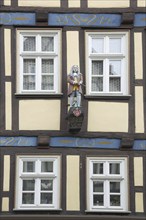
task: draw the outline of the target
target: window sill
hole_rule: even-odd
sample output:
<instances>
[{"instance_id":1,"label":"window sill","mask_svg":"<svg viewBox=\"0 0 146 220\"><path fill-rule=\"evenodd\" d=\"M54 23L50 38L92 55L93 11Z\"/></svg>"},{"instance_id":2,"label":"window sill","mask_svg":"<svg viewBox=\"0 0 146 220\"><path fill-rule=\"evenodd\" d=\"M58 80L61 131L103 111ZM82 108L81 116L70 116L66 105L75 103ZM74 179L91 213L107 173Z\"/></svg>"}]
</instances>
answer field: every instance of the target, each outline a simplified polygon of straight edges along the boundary
<instances>
[{"instance_id":1,"label":"window sill","mask_svg":"<svg viewBox=\"0 0 146 220\"><path fill-rule=\"evenodd\" d=\"M104 94L99 94L97 95L84 95L84 98L90 100L129 100L131 97L131 95L119 95L117 94L118 95L113 94L115 95L111 94L106 95Z\"/></svg>"},{"instance_id":2,"label":"window sill","mask_svg":"<svg viewBox=\"0 0 146 220\"><path fill-rule=\"evenodd\" d=\"M43 99L41 98L46 99L59 99L63 97L63 93L49 94L43 93L45 94L39 93L28 93L30 94L26 93L28 94L24 93L26 94L22 93L24 94L19 93L15 93L15 97L18 98L26 99L30 98L35 99Z\"/></svg>"},{"instance_id":3,"label":"window sill","mask_svg":"<svg viewBox=\"0 0 146 220\"><path fill-rule=\"evenodd\" d=\"M85 213L115 213L119 214L117 213L122 214L120 213L125 214L129 214L132 212L130 211L115 210L106 210L102 209L104 210L85 210Z\"/></svg>"},{"instance_id":4,"label":"window sill","mask_svg":"<svg viewBox=\"0 0 146 220\"><path fill-rule=\"evenodd\" d=\"M62 211L62 209L58 209L46 208L39 208L35 207L37 208L14 208L13 211L19 211L17 212L22 211L47 211L54 212L58 212Z\"/></svg>"}]
</instances>

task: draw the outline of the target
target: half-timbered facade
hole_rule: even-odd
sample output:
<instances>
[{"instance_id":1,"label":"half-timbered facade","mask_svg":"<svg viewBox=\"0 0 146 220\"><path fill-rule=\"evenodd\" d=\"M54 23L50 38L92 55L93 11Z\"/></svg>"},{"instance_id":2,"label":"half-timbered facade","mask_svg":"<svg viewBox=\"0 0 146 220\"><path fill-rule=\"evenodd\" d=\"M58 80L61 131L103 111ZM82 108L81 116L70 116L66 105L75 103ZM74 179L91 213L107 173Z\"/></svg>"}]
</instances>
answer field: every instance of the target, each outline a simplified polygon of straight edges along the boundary
<instances>
[{"instance_id":1,"label":"half-timbered facade","mask_svg":"<svg viewBox=\"0 0 146 220\"><path fill-rule=\"evenodd\" d=\"M146 219L146 61L146 0L40 0L0 0L0 7L0 219L48 219L52 220L67 219L89 219L108 220L112 219L139 220ZM82 89L81 106L70 107L68 93L68 75L71 74L71 69L74 65L78 66L78 70L82 73L82 82L80 82ZM75 85L74 90L79 87Z\"/></svg>"}]
</instances>

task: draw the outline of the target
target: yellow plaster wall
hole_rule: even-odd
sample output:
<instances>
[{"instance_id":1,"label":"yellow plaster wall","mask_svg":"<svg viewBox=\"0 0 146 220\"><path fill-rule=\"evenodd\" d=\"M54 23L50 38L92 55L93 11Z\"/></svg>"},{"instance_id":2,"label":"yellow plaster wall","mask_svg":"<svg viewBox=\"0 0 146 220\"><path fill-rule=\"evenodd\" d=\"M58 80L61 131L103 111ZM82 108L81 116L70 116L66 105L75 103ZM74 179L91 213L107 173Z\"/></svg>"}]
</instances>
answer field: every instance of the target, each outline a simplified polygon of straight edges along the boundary
<instances>
[{"instance_id":1,"label":"yellow plaster wall","mask_svg":"<svg viewBox=\"0 0 146 220\"><path fill-rule=\"evenodd\" d=\"M127 103L103 102L96 102L90 101L88 104L88 131L99 132L128 132L128 105Z\"/></svg>"},{"instance_id":2,"label":"yellow plaster wall","mask_svg":"<svg viewBox=\"0 0 146 220\"><path fill-rule=\"evenodd\" d=\"M135 212L144 212L144 204L143 197L143 193L139 192L136 192L135 195Z\"/></svg>"},{"instance_id":3,"label":"yellow plaster wall","mask_svg":"<svg viewBox=\"0 0 146 220\"><path fill-rule=\"evenodd\" d=\"M11 29L4 29L4 46L5 62L5 75L7 76L11 76Z\"/></svg>"},{"instance_id":4,"label":"yellow plaster wall","mask_svg":"<svg viewBox=\"0 0 146 220\"><path fill-rule=\"evenodd\" d=\"M8 212L9 210L9 198L7 197L3 197L2 200L2 212Z\"/></svg>"},{"instance_id":5,"label":"yellow plaster wall","mask_svg":"<svg viewBox=\"0 0 146 220\"><path fill-rule=\"evenodd\" d=\"M18 0L18 6L30 6L34 7L32 6L47 7L60 7L60 0L46 0L40 1L42 0L38 1L40 0Z\"/></svg>"},{"instance_id":6,"label":"yellow plaster wall","mask_svg":"<svg viewBox=\"0 0 146 220\"><path fill-rule=\"evenodd\" d=\"M6 6L10 6L11 4L11 0L4 0L4 5Z\"/></svg>"},{"instance_id":7,"label":"yellow plaster wall","mask_svg":"<svg viewBox=\"0 0 146 220\"><path fill-rule=\"evenodd\" d=\"M60 100L20 100L19 105L19 129L22 130L59 130L60 128Z\"/></svg>"},{"instance_id":8,"label":"yellow plaster wall","mask_svg":"<svg viewBox=\"0 0 146 220\"><path fill-rule=\"evenodd\" d=\"M71 7L77 8L80 7L80 0L68 0L68 5L69 9Z\"/></svg>"},{"instance_id":9,"label":"yellow plaster wall","mask_svg":"<svg viewBox=\"0 0 146 220\"><path fill-rule=\"evenodd\" d=\"M6 116L5 122L6 120L5 129L7 130L11 130L12 128L12 97L11 86L11 82L6 82L5 85L5 118Z\"/></svg>"},{"instance_id":10,"label":"yellow plaster wall","mask_svg":"<svg viewBox=\"0 0 146 220\"><path fill-rule=\"evenodd\" d=\"M67 31L67 73L69 73L72 66L75 65L79 65L79 32L77 31Z\"/></svg>"},{"instance_id":11,"label":"yellow plaster wall","mask_svg":"<svg viewBox=\"0 0 146 220\"><path fill-rule=\"evenodd\" d=\"M79 211L80 209L80 183L79 170L79 166L80 160L79 156L74 156L68 155L67 158L67 173L66 186L67 184L66 207L67 211Z\"/></svg>"},{"instance_id":12,"label":"yellow plaster wall","mask_svg":"<svg viewBox=\"0 0 146 220\"><path fill-rule=\"evenodd\" d=\"M93 0L88 0L88 7L91 8L113 8L111 7L116 8L122 8L129 7L130 5L130 0L95 0L97 1Z\"/></svg>"},{"instance_id":13,"label":"yellow plaster wall","mask_svg":"<svg viewBox=\"0 0 146 220\"><path fill-rule=\"evenodd\" d=\"M134 185L137 186L143 186L143 158L141 157L135 157L134 160Z\"/></svg>"},{"instance_id":14,"label":"yellow plaster wall","mask_svg":"<svg viewBox=\"0 0 146 220\"><path fill-rule=\"evenodd\" d=\"M10 189L10 155L4 155L4 163L3 178L3 191L9 191Z\"/></svg>"},{"instance_id":15,"label":"yellow plaster wall","mask_svg":"<svg viewBox=\"0 0 146 220\"><path fill-rule=\"evenodd\" d=\"M142 43L142 33L134 33L134 49L135 65L135 78L138 79L143 79L143 58Z\"/></svg>"},{"instance_id":16,"label":"yellow plaster wall","mask_svg":"<svg viewBox=\"0 0 146 220\"><path fill-rule=\"evenodd\" d=\"M144 104L143 93L143 87L141 86L136 86L135 89L135 132L138 133L144 133L144 109L143 102Z\"/></svg>"},{"instance_id":17,"label":"yellow plaster wall","mask_svg":"<svg viewBox=\"0 0 146 220\"><path fill-rule=\"evenodd\" d=\"M137 6L140 7L146 7L146 0L137 0Z\"/></svg>"}]
</instances>

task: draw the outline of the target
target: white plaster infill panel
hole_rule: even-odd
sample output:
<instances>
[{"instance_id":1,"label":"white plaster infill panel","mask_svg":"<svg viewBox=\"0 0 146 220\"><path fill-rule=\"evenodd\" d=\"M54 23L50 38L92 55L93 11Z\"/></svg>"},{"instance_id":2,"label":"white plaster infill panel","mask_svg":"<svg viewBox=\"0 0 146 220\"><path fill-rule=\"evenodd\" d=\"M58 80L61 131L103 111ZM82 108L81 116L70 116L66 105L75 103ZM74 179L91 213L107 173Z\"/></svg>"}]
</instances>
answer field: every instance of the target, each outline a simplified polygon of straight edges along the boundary
<instances>
[{"instance_id":1,"label":"white plaster infill panel","mask_svg":"<svg viewBox=\"0 0 146 220\"><path fill-rule=\"evenodd\" d=\"M136 192L135 195L135 212L141 213L139 212L143 213L144 211L144 204L143 197L143 193L140 192Z\"/></svg>"},{"instance_id":2,"label":"white plaster infill panel","mask_svg":"<svg viewBox=\"0 0 146 220\"><path fill-rule=\"evenodd\" d=\"M143 157L134 157L134 186L143 186Z\"/></svg>"},{"instance_id":3,"label":"white plaster infill panel","mask_svg":"<svg viewBox=\"0 0 146 220\"><path fill-rule=\"evenodd\" d=\"M11 0L4 0L4 5L7 6L11 6Z\"/></svg>"},{"instance_id":4,"label":"white plaster infill panel","mask_svg":"<svg viewBox=\"0 0 146 220\"><path fill-rule=\"evenodd\" d=\"M88 104L88 131L97 132L128 132L128 103L124 103L108 102L96 102L90 101Z\"/></svg>"},{"instance_id":5,"label":"white plaster infill panel","mask_svg":"<svg viewBox=\"0 0 146 220\"><path fill-rule=\"evenodd\" d=\"M79 170L79 164L80 160L79 156L75 155L68 155L67 158L67 177L66 181L67 187L67 193L66 198L67 202L66 205L66 209L69 211L79 211L80 209L80 190L79 185L80 187Z\"/></svg>"},{"instance_id":6,"label":"white plaster infill panel","mask_svg":"<svg viewBox=\"0 0 146 220\"><path fill-rule=\"evenodd\" d=\"M11 93L12 88L10 87L12 87L11 82L6 82L5 85L5 114L6 118L5 127L6 130L11 130L12 128L12 91Z\"/></svg>"},{"instance_id":7,"label":"white plaster infill panel","mask_svg":"<svg viewBox=\"0 0 146 220\"><path fill-rule=\"evenodd\" d=\"M7 197L3 197L2 200L2 212L8 212L9 210L9 198Z\"/></svg>"},{"instance_id":8,"label":"white plaster infill panel","mask_svg":"<svg viewBox=\"0 0 146 220\"><path fill-rule=\"evenodd\" d=\"M80 6L80 0L68 0L68 7L70 8L74 7L72 8L79 8Z\"/></svg>"},{"instance_id":9,"label":"white plaster infill panel","mask_svg":"<svg viewBox=\"0 0 146 220\"><path fill-rule=\"evenodd\" d=\"M3 174L4 172L3 181L3 190L4 192L8 192L10 189L10 155L4 155L4 167Z\"/></svg>"},{"instance_id":10,"label":"white plaster infill panel","mask_svg":"<svg viewBox=\"0 0 146 220\"><path fill-rule=\"evenodd\" d=\"M5 75L7 76L11 76L11 29L4 29L4 48L5 52L4 50L5 56Z\"/></svg>"},{"instance_id":11,"label":"white plaster infill panel","mask_svg":"<svg viewBox=\"0 0 146 220\"><path fill-rule=\"evenodd\" d=\"M77 31L67 31L67 58L68 56L67 63L67 69L68 73L69 73L72 66L75 65L79 65L79 32Z\"/></svg>"},{"instance_id":12,"label":"white plaster infill panel","mask_svg":"<svg viewBox=\"0 0 146 220\"><path fill-rule=\"evenodd\" d=\"M140 7L146 7L146 0L137 0L137 6Z\"/></svg>"},{"instance_id":13,"label":"white plaster infill panel","mask_svg":"<svg viewBox=\"0 0 146 220\"><path fill-rule=\"evenodd\" d=\"M130 0L88 0L88 7L91 8L123 8L130 7Z\"/></svg>"},{"instance_id":14,"label":"white plaster infill panel","mask_svg":"<svg viewBox=\"0 0 146 220\"><path fill-rule=\"evenodd\" d=\"M144 94L143 87L141 86L136 86L135 89L135 132L138 133L144 133L144 96L143 92Z\"/></svg>"},{"instance_id":15,"label":"white plaster infill panel","mask_svg":"<svg viewBox=\"0 0 146 220\"><path fill-rule=\"evenodd\" d=\"M38 6L41 7L60 7L61 3L59 2L62 0L18 0L18 6L26 6L30 7L30 6L34 7Z\"/></svg>"},{"instance_id":16,"label":"white plaster infill panel","mask_svg":"<svg viewBox=\"0 0 146 220\"><path fill-rule=\"evenodd\" d=\"M134 49L135 65L135 78L138 79L143 79L143 54L142 39L142 33L138 32L140 33L134 33Z\"/></svg>"},{"instance_id":17,"label":"white plaster infill panel","mask_svg":"<svg viewBox=\"0 0 146 220\"><path fill-rule=\"evenodd\" d=\"M21 100L19 103L19 130L59 130L60 128L60 100Z\"/></svg>"}]
</instances>

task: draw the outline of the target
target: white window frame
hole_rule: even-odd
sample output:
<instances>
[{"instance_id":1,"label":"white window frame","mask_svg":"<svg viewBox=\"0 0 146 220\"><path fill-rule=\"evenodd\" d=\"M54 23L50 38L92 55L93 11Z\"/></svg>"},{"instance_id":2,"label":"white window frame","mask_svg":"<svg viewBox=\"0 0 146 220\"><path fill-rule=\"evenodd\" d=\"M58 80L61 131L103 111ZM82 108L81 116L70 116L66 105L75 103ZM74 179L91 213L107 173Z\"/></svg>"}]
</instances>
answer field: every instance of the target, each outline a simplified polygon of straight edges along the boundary
<instances>
[{"instance_id":1,"label":"white window frame","mask_svg":"<svg viewBox=\"0 0 146 220\"><path fill-rule=\"evenodd\" d=\"M40 156L35 156L31 155L33 156L17 156L16 159L16 180L15 201L15 206L14 210L60 210L60 164L61 160L60 156L56 155ZM47 180L45 179L49 179L53 180L53 203L51 204L41 204L40 199L41 192L42 192L40 188L40 182L42 179ZM34 194L34 204L22 204L22 198L23 190L22 188L23 180L28 180L30 179L34 179L35 183L35 187L33 192ZM48 172L50 173L45 172L41 172L41 161L49 161L53 162L53 172ZM35 163L35 172L23 172L23 162L25 161L34 161Z\"/></svg>"},{"instance_id":2,"label":"white window frame","mask_svg":"<svg viewBox=\"0 0 146 220\"><path fill-rule=\"evenodd\" d=\"M87 31L85 32L86 46L86 95L91 95L95 96L102 95L111 95L109 96L116 95L128 95L129 93L129 42L129 33L127 32L112 31L110 32L96 31L91 32ZM119 60L121 60L122 65L121 66L121 91L109 91L109 76L110 78L109 69L109 61L110 59ZM102 60L103 62L103 91L92 91L91 84L92 72L92 65L91 67L92 60ZM93 38L103 38L104 42L103 53L92 53L91 50L91 42ZM121 40L121 53L110 53L109 48L109 38L120 38Z\"/></svg>"},{"instance_id":3,"label":"white window frame","mask_svg":"<svg viewBox=\"0 0 146 220\"><path fill-rule=\"evenodd\" d=\"M127 173L128 165L128 161L126 157L121 157L117 158L113 157L87 157L87 190L86 188L87 196L87 212L129 212L128 209L128 171ZM104 189L102 194L104 195L104 205L102 206L94 206L93 201L93 181L103 181L104 183ZM119 182L120 182L120 206L110 206L110 194L109 183L110 181ZM109 174L109 164L111 163L119 163L120 165L120 174ZM96 163L103 163L104 165L103 174L93 174L93 165L94 161Z\"/></svg>"},{"instance_id":4,"label":"white window frame","mask_svg":"<svg viewBox=\"0 0 146 220\"><path fill-rule=\"evenodd\" d=\"M61 93L61 41L61 30L59 29L46 29L31 29L19 30L18 28L17 33L17 48L18 46L17 53L17 93L20 94L45 94L56 94ZM23 59L27 59L27 58L31 59L31 58L36 60L36 78L35 83L36 81L36 86L35 90L24 90L23 87ZM54 89L52 90L42 90L41 87L41 59L53 59L54 61ZM42 35L44 37L53 37L54 39L54 51L50 52L41 51L41 39ZM34 37L36 37L36 51L23 51L23 37L27 36Z\"/></svg>"}]
</instances>

